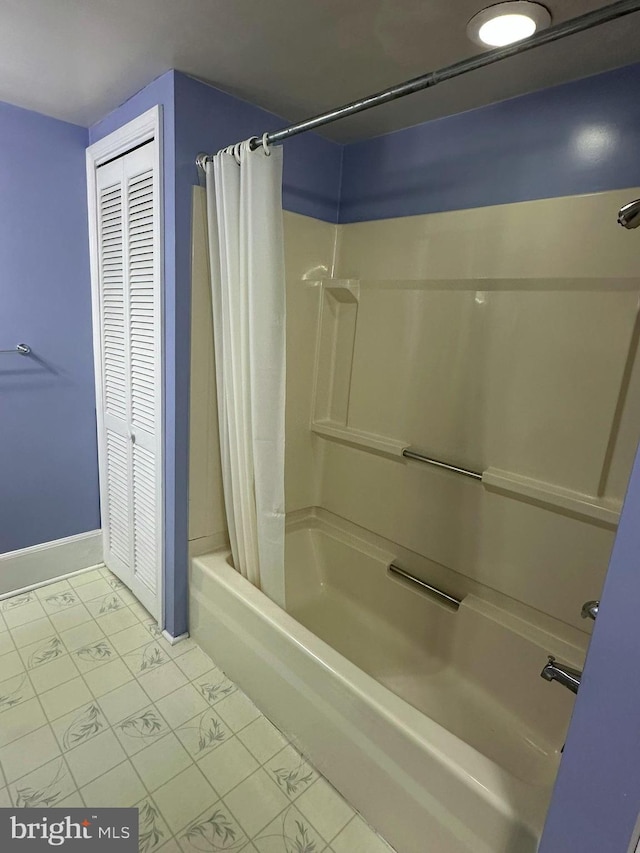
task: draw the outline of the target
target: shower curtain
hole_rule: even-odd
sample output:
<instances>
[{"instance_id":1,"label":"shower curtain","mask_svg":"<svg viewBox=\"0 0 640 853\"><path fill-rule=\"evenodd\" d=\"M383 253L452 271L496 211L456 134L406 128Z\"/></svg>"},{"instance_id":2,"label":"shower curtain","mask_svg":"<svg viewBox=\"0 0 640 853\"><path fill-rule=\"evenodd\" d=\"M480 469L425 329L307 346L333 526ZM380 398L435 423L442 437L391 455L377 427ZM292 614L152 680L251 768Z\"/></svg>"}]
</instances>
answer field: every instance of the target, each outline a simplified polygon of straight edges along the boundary
<instances>
[{"instance_id":1,"label":"shower curtain","mask_svg":"<svg viewBox=\"0 0 640 853\"><path fill-rule=\"evenodd\" d=\"M279 605L284 607L284 454L285 408L285 290L282 209L282 149L263 146L251 152L248 141L218 153L206 166L206 185L220 444L226 514L234 564L238 571Z\"/></svg>"}]
</instances>

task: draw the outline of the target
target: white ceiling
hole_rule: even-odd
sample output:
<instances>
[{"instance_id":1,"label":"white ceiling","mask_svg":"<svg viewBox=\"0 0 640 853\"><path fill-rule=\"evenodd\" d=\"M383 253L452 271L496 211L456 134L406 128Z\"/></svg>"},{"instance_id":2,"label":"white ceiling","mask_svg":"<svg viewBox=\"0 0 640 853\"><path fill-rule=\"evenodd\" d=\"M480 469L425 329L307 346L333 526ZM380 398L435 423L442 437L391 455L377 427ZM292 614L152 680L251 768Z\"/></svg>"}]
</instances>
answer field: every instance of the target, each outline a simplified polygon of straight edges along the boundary
<instances>
[{"instance_id":1,"label":"white ceiling","mask_svg":"<svg viewBox=\"0 0 640 853\"><path fill-rule=\"evenodd\" d=\"M177 68L295 121L476 53L477 49L464 33L468 19L492 0L222 0L0 0L0 99L82 125L91 124L169 68ZM619 21L495 65L326 128L326 135L342 142L367 137L640 60L640 12ZM604 5L602 0L546 0L555 23Z\"/></svg>"}]
</instances>

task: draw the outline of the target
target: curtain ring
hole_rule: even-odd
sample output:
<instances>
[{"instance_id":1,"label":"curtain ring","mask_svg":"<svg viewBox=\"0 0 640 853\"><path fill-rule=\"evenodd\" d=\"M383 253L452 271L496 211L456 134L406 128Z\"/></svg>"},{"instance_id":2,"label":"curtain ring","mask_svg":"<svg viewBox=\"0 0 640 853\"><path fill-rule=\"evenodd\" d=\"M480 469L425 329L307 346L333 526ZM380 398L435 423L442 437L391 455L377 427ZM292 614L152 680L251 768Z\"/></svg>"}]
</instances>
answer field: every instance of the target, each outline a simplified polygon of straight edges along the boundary
<instances>
[{"instance_id":1,"label":"curtain ring","mask_svg":"<svg viewBox=\"0 0 640 853\"><path fill-rule=\"evenodd\" d=\"M242 143L237 143L237 144L233 146L233 154L235 159L238 164L240 164L241 160L240 155L241 153Z\"/></svg>"},{"instance_id":2,"label":"curtain ring","mask_svg":"<svg viewBox=\"0 0 640 853\"><path fill-rule=\"evenodd\" d=\"M262 146L264 150L264 152L266 156L270 156L271 154L270 149L269 151L267 139L268 134L269 133L265 132L262 137Z\"/></svg>"}]
</instances>

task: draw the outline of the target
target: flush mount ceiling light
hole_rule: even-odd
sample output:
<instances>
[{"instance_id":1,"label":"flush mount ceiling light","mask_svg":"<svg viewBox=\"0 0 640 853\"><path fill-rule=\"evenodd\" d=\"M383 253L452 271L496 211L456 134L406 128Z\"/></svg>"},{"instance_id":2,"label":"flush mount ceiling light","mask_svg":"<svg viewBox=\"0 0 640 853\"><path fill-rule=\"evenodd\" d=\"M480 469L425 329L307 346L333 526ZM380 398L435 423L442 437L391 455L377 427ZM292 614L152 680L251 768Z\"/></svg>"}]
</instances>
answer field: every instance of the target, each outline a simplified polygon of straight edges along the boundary
<instances>
[{"instance_id":1,"label":"flush mount ceiling light","mask_svg":"<svg viewBox=\"0 0 640 853\"><path fill-rule=\"evenodd\" d=\"M471 40L484 47L502 47L529 37L537 31L548 27L551 22L551 15L545 7L537 3L522 0L518 2L502 2L484 9L475 15L469 22L467 26L467 33Z\"/></svg>"}]
</instances>

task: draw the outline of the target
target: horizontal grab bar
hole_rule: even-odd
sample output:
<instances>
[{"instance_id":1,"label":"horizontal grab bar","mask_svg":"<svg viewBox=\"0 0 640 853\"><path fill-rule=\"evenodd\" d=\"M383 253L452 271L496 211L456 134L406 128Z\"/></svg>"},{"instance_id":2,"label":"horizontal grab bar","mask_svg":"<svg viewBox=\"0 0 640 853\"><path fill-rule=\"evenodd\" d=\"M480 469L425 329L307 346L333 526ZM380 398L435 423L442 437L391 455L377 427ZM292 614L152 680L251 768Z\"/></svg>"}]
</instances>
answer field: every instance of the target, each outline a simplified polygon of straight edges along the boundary
<instances>
[{"instance_id":1,"label":"horizontal grab bar","mask_svg":"<svg viewBox=\"0 0 640 853\"><path fill-rule=\"evenodd\" d=\"M31 348L27 345L23 343L18 343L14 348L8 349L0 350L0 354L5 353L17 353L22 355L26 355L31 352Z\"/></svg>"},{"instance_id":2,"label":"horizontal grab bar","mask_svg":"<svg viewBox=\"0 0 640 853\"><path fill-rule=\"evenodd\" d=\"M482 473L459 467L445 462L428 457L409 448L405 448L402 453L404 457L432 465L438 467L475 479L482 480L483 475Z\"/></svg>"},{"instance_id":3,"label":"horizontal grab bar","mask_svg":"<svg viewBox=\"0 0 640 853\"><path fill-rule=\"evenodd\" d=\"M425 589L436 597L446 602L457 610L461 603L461 599L459 599L446 593L404 570L392 562L388 567L390 572L414 583Z\"/></svg>"}]
</instances>

